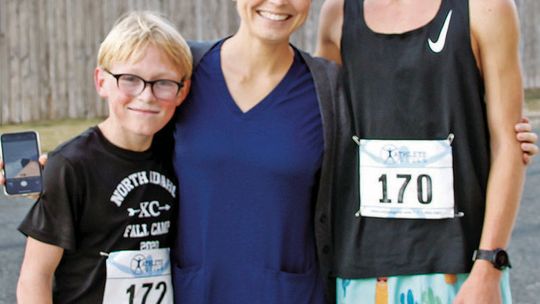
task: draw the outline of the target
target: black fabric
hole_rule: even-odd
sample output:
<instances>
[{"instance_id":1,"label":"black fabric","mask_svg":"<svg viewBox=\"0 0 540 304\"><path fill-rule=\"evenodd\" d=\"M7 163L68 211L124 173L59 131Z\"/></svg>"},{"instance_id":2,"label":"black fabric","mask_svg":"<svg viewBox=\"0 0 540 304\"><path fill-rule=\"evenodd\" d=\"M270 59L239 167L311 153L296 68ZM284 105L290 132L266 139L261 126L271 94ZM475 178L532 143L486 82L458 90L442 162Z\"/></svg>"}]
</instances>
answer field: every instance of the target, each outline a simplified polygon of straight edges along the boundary
<instances>
[{"instance_id":1,"label":"black fabric","mask_svg":"<svg viewBox=\"0 0 540 304\"><path fill-rule=\"evenodd\" d=\"M170 163L170 158L165 158L165 150L154 151L163 144L157 141L150 150L143 152L135 152L121 149L108 142L97 127L93 127L50 153L48 161L43 173L44 188L41 198L37 201L19 227L24 234L40 241L64 248L64 254L55 273L55 282L53 292L54 303L101 303L105 285L106 272L105 263L106 258L99 254L120 250L139 250L150 244L149 241L159 242L159 248L170 248L170 239L167 234L155 235L151 230L152 224L172 221L176 211L176 183ZM130 217L129 209L142 210L141 203L156 201L166 209L154 210L153 215L138 213ZM147 235L135 233L148 231ZM167 211L165 205L171 207Z\"/></svg>"},{"instance_id":2,"label":"black fabric","mask_svg":"<svg viewBox=\"0 0 540 304\"><path fill-rule=\"evenodd\" d=\"M340 141L346 146L340 147L342 155L340 170L336 178L337 188L334 209L335 275L345 278L356 278L427 273L461 273L470 271L472 252L478 246L483 222L486 187L489 169L489 135L487 126L483 84L471 49L468 2L464 0L443 0L435 18L423 27L401 34L383 34L373 32L364 22L363 1L345 0L341 50L345 75L344 86L354 118L353 132ZM349 138L353 133L365 139L446 139L450 133L455 134L453 149L454 185L456 212L463 212L465 217L439 220L419 220L355 217L358 207L358 155L356 144ZM437 41L450 10L452 13L444 47L438 54L430 49L428 40Z\"/></svg>"}]
</instances>

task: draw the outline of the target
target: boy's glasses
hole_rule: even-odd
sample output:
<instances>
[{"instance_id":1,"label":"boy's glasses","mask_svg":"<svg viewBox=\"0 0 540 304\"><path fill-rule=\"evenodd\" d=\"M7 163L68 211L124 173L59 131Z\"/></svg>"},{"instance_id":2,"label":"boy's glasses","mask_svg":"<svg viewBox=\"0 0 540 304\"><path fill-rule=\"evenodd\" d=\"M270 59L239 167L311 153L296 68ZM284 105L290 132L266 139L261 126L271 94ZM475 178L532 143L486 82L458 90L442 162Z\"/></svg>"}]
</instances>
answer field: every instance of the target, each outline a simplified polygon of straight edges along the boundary
<instances>
[{"instance_id":1,"label":"boy's glasses","mask_svg":"<svg viewBox=\"0 0 540 304\"><path fill-rule=\"evenodd\" d=\"M140 94L144 91L147 85L150 85L153 95L158 99L166 101L174 100L177 97L178 93L184 84L183 80L178 82L172 80L162 79L148 81L136 75L130 74L114 74L106 69L103 70L115 78L117 82L117 86L123 93L132 97L138 96Z\"/></svg>"}]
</instances>

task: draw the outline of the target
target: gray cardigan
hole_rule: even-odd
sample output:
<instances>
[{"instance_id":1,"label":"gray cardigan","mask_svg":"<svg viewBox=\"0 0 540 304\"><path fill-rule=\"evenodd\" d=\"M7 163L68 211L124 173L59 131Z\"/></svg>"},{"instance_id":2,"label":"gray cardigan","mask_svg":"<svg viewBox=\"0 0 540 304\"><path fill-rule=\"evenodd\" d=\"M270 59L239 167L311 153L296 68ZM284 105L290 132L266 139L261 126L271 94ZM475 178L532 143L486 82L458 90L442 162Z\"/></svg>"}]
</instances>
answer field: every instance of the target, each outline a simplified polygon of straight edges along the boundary
<instances>
[{"instance_id":1,"label":"gray cardigan","mask_svg":"<svg viewBox=\"0 0 540 304\"><path fill-rule=\"evenodd\" d=\"M299 51L302 57L311 72L315 86L322 119L324 143L324 154L319 179L314 218L314 227L320 272L325 281L327 303L335 303L335 279L331 273L332 257L332 232L331 227L332 217L331 212L332 192L336 163L337 134L347 127L348 113L341 87L340 74L340 67L322 58L315 58L305 52ZM193 42L189 41L193 57L194 69L201 59L217 42Z\"/></svg>"}]
</instances>

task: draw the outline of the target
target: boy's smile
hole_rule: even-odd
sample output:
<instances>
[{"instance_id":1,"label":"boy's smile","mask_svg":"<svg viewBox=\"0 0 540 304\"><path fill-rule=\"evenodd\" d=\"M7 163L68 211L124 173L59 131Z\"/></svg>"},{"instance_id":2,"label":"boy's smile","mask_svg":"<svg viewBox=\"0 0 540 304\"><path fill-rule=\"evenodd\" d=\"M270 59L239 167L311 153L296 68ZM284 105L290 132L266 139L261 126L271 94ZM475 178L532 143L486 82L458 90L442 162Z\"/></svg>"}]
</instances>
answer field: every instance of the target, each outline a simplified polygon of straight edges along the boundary
<instances>
[{"instance_id":1,"label":"boy's smile","mask_svg":"<svg viewBox=\"0 0 540 304\"><path fill-rule=\"evenodd\" d=\"M128 110L135 111L133 112L139 113L143 115L148 114L148 115L155 114L159 114L159 110L148 109L141 107L137 107L127 106Z\"/></svg>"}]
</instances>

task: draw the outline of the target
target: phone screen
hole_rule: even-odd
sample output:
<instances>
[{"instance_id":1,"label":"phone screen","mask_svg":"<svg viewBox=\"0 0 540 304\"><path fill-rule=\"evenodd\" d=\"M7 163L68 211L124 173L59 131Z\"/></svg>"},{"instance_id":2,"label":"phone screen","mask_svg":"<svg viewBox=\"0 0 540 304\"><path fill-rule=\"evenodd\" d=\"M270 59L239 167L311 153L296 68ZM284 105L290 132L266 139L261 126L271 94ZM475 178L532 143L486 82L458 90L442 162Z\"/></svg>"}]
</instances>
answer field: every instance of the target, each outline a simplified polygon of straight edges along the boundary
<instances>
[{"instance_id":1,"label":"phone screen","mask_svg":"<svg viewBox=\"0 0 540 304\"><path fill-rule=\"evenodd\" d=\"M34 132L22 132L14 133L2 134L1 139L2 155L4 163L4 171L6 179L5 190L7 194L14 195L41 192L41 169L38 161L39 155L39 150L37 134Z\"/></svg>"}]
</instances>

